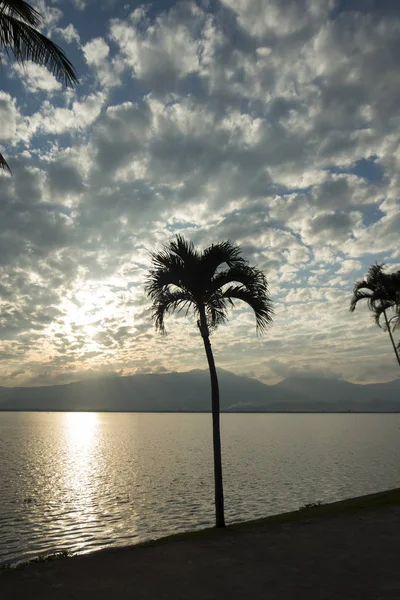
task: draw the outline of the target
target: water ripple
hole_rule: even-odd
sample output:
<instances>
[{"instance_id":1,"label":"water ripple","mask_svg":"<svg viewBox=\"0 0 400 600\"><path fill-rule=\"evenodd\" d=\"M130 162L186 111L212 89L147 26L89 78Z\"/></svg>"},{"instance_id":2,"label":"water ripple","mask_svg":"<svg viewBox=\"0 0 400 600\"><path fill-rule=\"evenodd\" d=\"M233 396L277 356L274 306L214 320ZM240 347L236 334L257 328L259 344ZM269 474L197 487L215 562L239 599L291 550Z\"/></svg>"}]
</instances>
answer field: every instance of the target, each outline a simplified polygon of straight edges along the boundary
<instances>
[{"instance_id":1,"label":"water ripple","mask_svg":"<svg viewBox=\"0 0 400 600\"><path fill-rule=\"evenodd\" d=\"M181 531L202 528L213 524L213 486L210 415L27 413L0 413L0 563L28 560L41 554L67 550L84 553L108 546L126 545ZM232 522L294 509L307 502L332 500L398 486L400 481L400 415L222 415L223 457L227 520Z\"/></svg>"}]
</instances>

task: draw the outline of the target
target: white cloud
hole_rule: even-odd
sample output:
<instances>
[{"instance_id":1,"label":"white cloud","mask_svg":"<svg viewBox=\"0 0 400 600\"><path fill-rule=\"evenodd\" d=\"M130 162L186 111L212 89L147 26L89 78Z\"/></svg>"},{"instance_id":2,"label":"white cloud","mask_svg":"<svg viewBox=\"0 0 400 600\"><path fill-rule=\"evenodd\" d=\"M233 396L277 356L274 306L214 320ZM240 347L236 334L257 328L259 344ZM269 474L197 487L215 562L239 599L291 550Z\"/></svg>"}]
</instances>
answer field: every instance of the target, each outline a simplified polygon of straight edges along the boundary
<instances>
[{"instance_id":1,"label":"white cloud","mask_svg":"<svg viewBox=\"0 0 400 600\"><path fill-rule=\"evenodd\" d=\"M40 90L48 92L52 92L60 90L62 86L60 82L50 73L46 67L30 62L23 64L14 64L14 70L22 80L25 87L28 91L34 93Z\"/></svg>"},{"instance_id":2,"label":"white cloud","mask_svg":"<svg viewBox=\"0 0 400 600\"><path fill-rule=\"evenodd\" d=\"M17 130L17 122L19 115L16 105L16 101L6 92L0 91L0 121L1 125L0 132L0 142L4 143L6 141L15 139Z\"/></svg>"},{"instance_id":3,"label":"white cloud","mask_svg":"<svg viewBox=\"0 0 400 600\"><path fill-rule=\"evenodd\" d=\"M87 4L85 0L73 0L73 3L75 7L79 10L83 10L86 8L86 4Z\"/></svg>"},{"instance_id":4,"label":"white cloud","mask_svg":"<svg viewBox=\"0 0 400 600\"><path fill-rule=\"evenodd\" d=\"M46 101L42 104L40 112L36 113L28 119L29 124L28 135L43 134L55 135L80 130L85 130L99 115L103 106L104 100L104 96L100 91L89 95L80 101L72 101L70 106L65 108L59 107L55 107L50 102Z\"/></svg>"},{"instance_id":5,"label":"white cloud","mask_svg":"<svg viewBox=\"0 0 400 600\"><path fill-rule=\"evenodd\" d=\"M136 11L132 13L130 21L115 20L111 26L111 39L119 45L125 64L132 68L136 78L149 80L155 89L164 89L173 85L173 78L182 77L199 70L199 43L193 38L187 22L174 19L174 11L170 14L161 15L153 24L148 26L143 33L139 25L145 13ZM193 3L188 2L183 10L184 16L190 18L189 25L193 23L202 13ZM176 14L180 17L178 9ZM184 8L181 4L179 8Z\"/></svg>"},{"instance_id":6,"label":"white cloud","mask_svg":"<svg viewBox=\"0 0 400 600\"><path fill-rule=\"evenodd\" d=\"M250 35L258 37L270 35L279 37L293 34L309 25L314 20L327 17L334 4L333 0L298 0L294 2L291 0L269 0L266 2L263 0L222 0L223 4L236 12L240 24L247 30Z\"/></svg>"},{"instance_id":7,"label":"white cloud","mask_svg":"<svg viewBox=\"0 0 400 600\"><path fill-rule=\"evenodd\" d=\"M90 68L92 68L96 77L103 88L107 88L119 85L120 83L120 77L124 67L121 61L115 60L111 61L109 58L110 48L103 38L95 38L82 47L86 62Z\"/></svg>"},{"instance_id":8,"label":"white cloud","mask_svg":"<svg viewBox=\"0 0 400 600\"><path fill-rule=\"evenodd\" d=\"M95 38L89 42L83 47L83 51L85 56L86 61L89 65L93 65L98 66L102 64L104 60L108 57L110 49L107 43L101 38Z\"/></svg>"},{"instance_id":9,"label":"white cloud","mask_svg":"<svg viewBox=\"0 0 400 600\"><path fill-rule=\"evenodd\" d=\"M69 44L70 44L74 42L79 45L80 43L80 38L79 34L77 30L72 23L70 23L64 28L56 28L55 30L57 34L61 36L63 40L64 40Z\"/></svg>"},{"instance_id":10,"label":"white cloud","mask_svg":"<svg viewBox=\"0 0 400 600\"><path fill-rule=\"evenodd\" d=\"M346 260L341 263L340 269L336 272L339 274L346 275L355 271L359 271L362 267L362 263L360 261L356 260Z\"/></svg>"},{"instance_id":11,"label":"white cloud","mask_svg":"<svg viewBox=\"0 0 400 600\"><path fill-rule=\"evenodd\" d=\"M46 0L35 0L35 9L41 14L42 21L47 33L51 33L55 25L62 19L63 15L62 10L56 6L52 5Z\"/></svg>"}]
</instances>

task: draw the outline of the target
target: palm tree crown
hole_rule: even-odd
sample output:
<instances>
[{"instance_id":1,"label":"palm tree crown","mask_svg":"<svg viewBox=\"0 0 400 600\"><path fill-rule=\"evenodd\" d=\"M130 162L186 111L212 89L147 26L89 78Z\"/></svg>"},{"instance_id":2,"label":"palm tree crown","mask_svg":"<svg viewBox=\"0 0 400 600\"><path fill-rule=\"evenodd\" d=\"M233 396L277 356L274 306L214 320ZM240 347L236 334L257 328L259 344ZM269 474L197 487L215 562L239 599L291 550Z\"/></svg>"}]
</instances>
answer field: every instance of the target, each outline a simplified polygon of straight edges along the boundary
<instances>
[{"instance_id":1,"label":"palm tree crown","mask_svg":"<svg viewBox=\"0 0 400 600\"><path fill-rule=\"evenodd\" d=\"M375 322L379 326L388 332L397 360L400 366L400 343L396 346L393 336L393 331L400 328L400 271L389 273L384 273L384 264L375 264L370 266L366 278L355 283L350 304L350 311L354 312L358 303L362 300L366 300ZM383 316L384 324L380 323Z\"/></svg>"},{"instance_id":2,"label":"palm tree crown","mask_svg":"<svg viewBox=\"0 0 400 600\"><path fill-rule=\"evenodd\" d=\"M377 325L381 326L381 318L384 312L390 309L394 310L395 312L391 319L395 321L394 328L399 327L400 307L400 271L389 273L384 273L384 263L371 265L368 271L366 278L355 283L353 291L353 296L350 303L350 311L354 312L359 301L366 300L369 308L373 313L373 318Z\"/></svg>"},{"instance_id":3,"label":"palm tree crown","mask_svg":"<svg viewBox=\"0 0 400 600\"><path fill-rule=\"evenodd\" d=\"M157 329L165 333L165 316L175 311L185 310L187 315L191 311L198 319L199 328L203 309L205 313L207 329L211 330L227 320L227 306L233 306L237 300L247 303L255 313L257 331L262 332L271 324L273 312L272 304L268 296L268 285L264 274L256 268L249 266L247 261L241 256L241 250L235 243L228 241L211 245L202 252L195 249L193 243L186 240L180 235L163 250L152 254L152 267L147 285L147 292L152 301L154 321Z\"/></svg>"}]
</instances>

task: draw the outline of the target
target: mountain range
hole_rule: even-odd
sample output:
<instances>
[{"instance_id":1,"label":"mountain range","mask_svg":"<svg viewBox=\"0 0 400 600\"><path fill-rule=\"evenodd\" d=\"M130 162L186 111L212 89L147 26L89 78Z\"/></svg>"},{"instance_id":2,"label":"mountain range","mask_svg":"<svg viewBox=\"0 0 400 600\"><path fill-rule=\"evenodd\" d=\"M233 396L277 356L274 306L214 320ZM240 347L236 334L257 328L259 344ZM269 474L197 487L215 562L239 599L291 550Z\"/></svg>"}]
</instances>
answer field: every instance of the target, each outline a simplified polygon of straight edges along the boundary
<instances>
[{"instance_id":1,"label":"mountain range","mask_svg":"<svg viewBox=\"0 0 400 600\"><path fill-rule=\"evenodd\" d=\"M161 374L141 374L130 376L108 376L62 385L12 388L0 387L0 410L41 411L100 411L153 412L208 412L210 408L210 386L208 370L193 370L188 372L176 372ZM400 412L400 379L385 383L360 385L337 379L297 376L288 378L275 385L266 385L258 380L236 375L226 370L219 370L221 411L229 412Z\"/></svg>"}]
</instances>

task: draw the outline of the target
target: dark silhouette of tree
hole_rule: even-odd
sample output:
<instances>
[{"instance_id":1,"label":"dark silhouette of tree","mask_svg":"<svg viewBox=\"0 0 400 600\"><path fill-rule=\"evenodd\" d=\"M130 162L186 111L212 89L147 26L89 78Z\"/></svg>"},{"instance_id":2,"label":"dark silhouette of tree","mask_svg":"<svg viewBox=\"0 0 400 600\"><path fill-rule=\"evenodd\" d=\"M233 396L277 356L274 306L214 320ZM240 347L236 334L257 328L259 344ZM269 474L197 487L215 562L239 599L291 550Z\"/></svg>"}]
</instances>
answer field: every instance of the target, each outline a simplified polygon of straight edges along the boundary
<instances>
[{"instance_id":1,"label":"dark silhouette of tree","mask_svg":"<svg viewBox=\"0 0 400 600\"><path fill-rule=\"evenodd\" d=\"M74 86L78 81L76 73L71 63L65 55L62 49L38 30L42 22L42 16L31 5L23 0L0 0L0 50L4 50L7 56L22 64L28 61L47 67L54 76L66 86ZM4 157L0 153L0 169L11 171Z\"/></svg>"},{"instance_id":2,"label":"dark silhouette of tree","mask_svg":"<svg viewBox=\"0 0 400 600\"><path fill-rule=\"evenodd\" d=\"M241 255L241 247L230 241L214 244L199 252L192 243L181 236L177 236L176 240L171 241L162 251L152 253L152 266L146 286L146 291L152 302L152 315L157 330L165 334L164 322L166 314L181 311L194 314L204 345L210 373L212 409L216 521L216 527L225 527L220 430L220 408L218 379L209 335L219 325L227 321L227 309L238 301L248 304L255 313L257 331L263 333L272 322L273 310L271 301L268 295L268 285L264 274L255 267L251 267Z\"/></svg>"},{"instance_id":3,"label":"dark silhouette of tree","mask_svg":"<svg viewBox=\"0 0 400 600\"><path fill-rule=\"evenodd\" d=\"M2 154L0 152L0 170L4 170L9 172L11 175L11 171L8 164Z\"/></svg>"},{"instance_id":4,"label":"dark silhouette of tree","mask_svg":"<svg viewBox=\"0 0 400 600\"><path fill-rule=\"evenodd\" d=\"M393 336L393 331L400 328L400 271L393 273L384 273L384 264L375 264L370 266L366 278L355 283L353 291L353 295L350 304L350 311L354 312L358 303L363 300L367 300L368 308L373 312L373 318L376 324L388 332L397 360L400 366L400 344L396 345ZM383 317L384 325L380 324Z\"/></svg>"}]
</instances>

